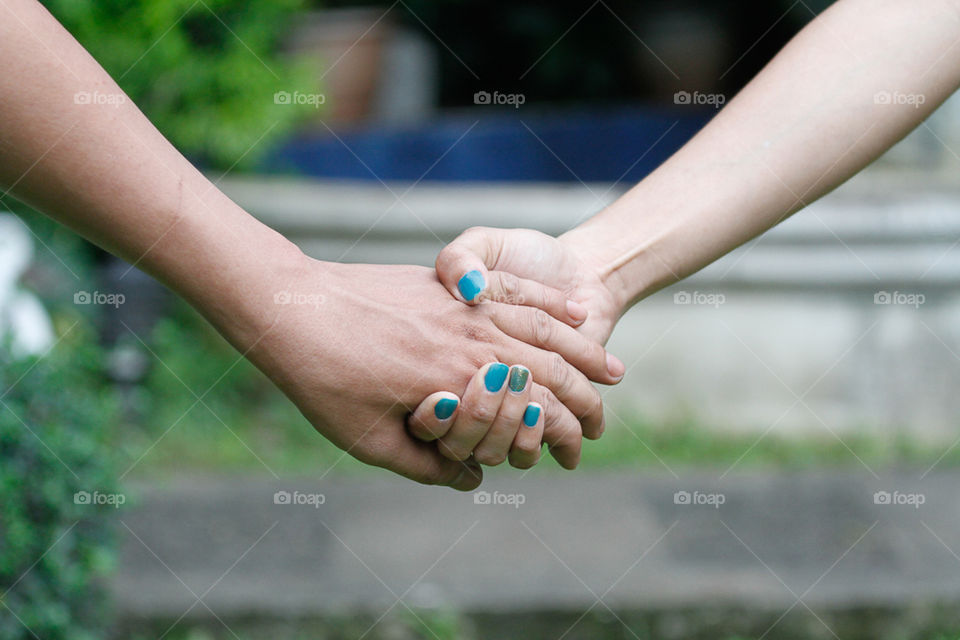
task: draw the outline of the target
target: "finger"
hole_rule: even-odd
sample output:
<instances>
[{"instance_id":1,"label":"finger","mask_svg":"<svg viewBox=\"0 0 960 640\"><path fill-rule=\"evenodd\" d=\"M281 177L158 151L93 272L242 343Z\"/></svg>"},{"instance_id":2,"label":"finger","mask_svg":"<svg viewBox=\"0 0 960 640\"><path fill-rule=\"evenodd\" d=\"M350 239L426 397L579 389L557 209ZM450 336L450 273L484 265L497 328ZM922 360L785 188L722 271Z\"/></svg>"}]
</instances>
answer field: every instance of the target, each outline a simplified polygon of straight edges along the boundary
<instances>
[{"instance_id":1,"label":"finger","mask_svg":"<svg viewBox=\"0 0 960 640\"><path fill-rule=\"evenodd\" d=\"M579 303L569 299L561 290L528 279L520 278L511 273L503 271L488 271L486 287L478 296L479 301L491 301L511 305L516 305L539 308L554 318L573 327L580 326L587 318L587 309Z\"/></svg>"},{"instance_id":2,"label":"finger","mask_svg":"<svg viewBox=\"0 0 960 640\"><path fill-rule=\"evenodd\" d=\"M604 423L602 399L598 391L583 374L564 360L562 356L533 347L520 341L513 341L512 348L505 349L496 355L501 359L511 359L524 362L530 369L538 384L542 385L551 391L553 396L574 415L579 422L578 434L592 439L598 438L603 430ZM550 414L552 408L537 399Z\"/></svg>"},{"instance_id":3,"label":"finger","mask_svg":"<svg viewBox=\"0 0 960 640\"><path fill-rule=\"evenodd\" d=\"M453 460L464 460L470 457L476 446L487 433L498 413L504 393L509 366L498 362L485 364L470 381L463 395L461 405L453 424L449 430L437 443L442 455Z\"/></svg>"},{"instance_id":4,"label":"finger","mask_svg":"<svg viewBox=\"0 0 960 640\"><path fill-rule=\"evenodd\" d=\"M438 255L435 265L439 279L454 297L471 304L479 302L479 296L484 291L489 280L488 266L496 263L496 247L499 242L500 234L492 229L470 229L445 247Z\"/></svg>"},{"instance_id":5,"label":"finger","mask_svg":"<svg viewBox=\"0 0 960 640\"><path fill-rule=\"evenodd\" d=\"M522 418L522 426L518 429L509 454L510 464L517 468L526 469L535 465L540 459L544 428L544 414L541 406L536 403L529 403L525 408Z\"/></svg>"},{"instance_id":6,"label":"finger","mask_svg":"<svg viewBox=\"0 0 960 640\"><path fill-rule=\"evenodd\" d=\"M510 369L506 386L507 388L502 400L499 411L490 428L480 442L474 449L474 459L483 465L492 466L499 465L507 459L516 434L519 429L528 401L532 384L529 370L521 365L513 365Z\"/></svg>"},{"instance_id":7,"label":"finger","mask_svg":"<svg viewBox=\"0 0 960 640\"><path fill-rule=\"evenodd\" d=\"M503 247L503 232L499 229L476 227L467 230L440 252L435 263L438 277L454 297L473 305L487 299L540 308L559 320L576 327L582 324L587 318L587 309L579 303L568 299L562 291L533 280L521 278L504 271L490 271L496 264Z\"/></svg>"},{"instance_id":8,"label":"finger","mask_svg":"<svg viewBox=\"0 0 960 640\"><path fill-rule=\"evenodd\" d=\"M582 442L582 435L581 426L576 417L546 388L538 384L534 384L531 390L531 400L542 407L541 415L544 423L543 430L543 442L547 444L550 452L560 465L567 469L575 469L580 461Z\"/></svg>"},{"instance_id":9,"label":"finger","mask_svg":"<svg viewBox=\"0 0 960 640\"><path fill-rule=\"evenodd\" d=\"M470 491L477 488L482 483L483 473L481 467L474 460L460 461L452 461L442 456L434 444L417 441L404 432L397 430L397 437L389 438L381 452L367 458L368 462L388 469L407 478L423 484L449 486L460 491Z\"/></svg>"},{"instance_id":10,"label":"finger","mask_svg":"<svg viewBox=\"0 0 960 640\"><path fill-rule=\"evenodd\" d=\"M436 392L425 398L408 418L407 424L411 434L419 440L429 442L443 437L449 430L453 424L455 415L460 403L459 396L450 392Z\"/></svg>"},{"instance_id":11,"label":"finger","mask_svg":"<svg viewBox=\"0 0 960 640\"><path fill-rule=\"evenodd\" d=\"M491 304L488 311L492 320L501 331L520 341L541 349L559 354L564 360L587 376L592 381L612 385L622 381L626 368L620 360L608 352L598 343L582 335L573 328L558 321L542 310L501 304ZM538 375L539 381L550 386L547 380Z\"/></svg>"}]
</instances>

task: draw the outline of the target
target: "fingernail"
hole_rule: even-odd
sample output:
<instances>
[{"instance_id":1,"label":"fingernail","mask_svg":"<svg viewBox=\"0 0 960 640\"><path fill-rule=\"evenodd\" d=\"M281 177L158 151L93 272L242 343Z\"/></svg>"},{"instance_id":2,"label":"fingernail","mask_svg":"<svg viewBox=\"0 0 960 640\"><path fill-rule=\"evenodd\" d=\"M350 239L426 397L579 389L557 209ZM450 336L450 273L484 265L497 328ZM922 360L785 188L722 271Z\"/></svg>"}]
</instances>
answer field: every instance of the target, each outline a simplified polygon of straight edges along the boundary
<instances>
[{"instance_id":1,"label":"fingernail","mask_svg":"<svg viewBox=\"0 0 960 640\"><path fill-rule=\"evenodd\" d=\"M522 393L525 389L527 385L530 373L528 369L522 366L516 365L510 368L510 373L508 382L508 386L511 392L516 393Z\"/></svg>"},{"instance_id":2,"label":"fingernail","mask_svg":"<svg viewBox=\"0 0 960 640\"><path fill-rule=\"evenodd\" d=\"M587 309L581 304L571 300L567 300L566 305L568 314L572 319L578 323L582 323L586 320L588 313Z\"/></svg>"},{"instance_id":3,"label":"fingernail","mask_svg":"<svg viewBox=\"0 0 960 640\"><path fill-rule=\"evenodd\" d=\"M472 270L464 275L458 282L458 288L465 300L470 301L474 300L477 296L485 287L485 280L481 272L477 270Z\"/></svg>"},{"instance_id":4,"label":"fingernail","mask_svg":"<svg viewBox=\"0 0 960 640\"><path fill-rule=\"evenodd\" d=\"M458 399L446 398L442 398L436 403L434 411L437 419L441 420L445 420L451 417L456 409L459 403Z\"/></svg>"},{"instance_id":5,"label":"fingernail","mask_svg":"<svg viewBox=\"0 0 960 640\"><path fill-rule=\"evenodd\" d=\"M541 408L535 404L528 404L523 415L523 422L526 427L535 427L539 419Z\"/></svg>"},{"instance_id":6,"label":"fingernail","mask_svg":"<svg viewBox=\"0 0 960 640\"><path fill-rule=\"evenodd\" d=\"M484 378L485 387L489 392L494 393L498 392L502 388L507 376L509 369L507 365L500 363L495 363L490 366L487 371Z\"/></svg>"},{"instance_id":7,"label":"fingernail","mask_svg":"<svg viewBox=\"0 0 960 640\"><path fill-rule=\"evenodd\" d=\"M624 364L618 358L607 352L606 362L608 373L619 381L624 376L626 369Z\"/></svg>"}]
</instances>

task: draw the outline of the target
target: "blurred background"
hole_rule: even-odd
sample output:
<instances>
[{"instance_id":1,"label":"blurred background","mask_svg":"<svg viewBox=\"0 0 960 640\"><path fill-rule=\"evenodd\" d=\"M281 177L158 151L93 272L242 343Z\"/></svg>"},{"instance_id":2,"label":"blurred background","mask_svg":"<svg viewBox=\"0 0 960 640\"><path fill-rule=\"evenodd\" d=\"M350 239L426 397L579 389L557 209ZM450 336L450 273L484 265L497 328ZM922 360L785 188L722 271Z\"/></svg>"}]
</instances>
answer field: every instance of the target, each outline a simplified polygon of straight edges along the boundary
<instances>
[{"instance_id":1,"label":"blurred background","mask_svg":"<svg viewBox=\"0 0 960 640\"><path fill-rule=\"evenodd\" d=\"M599 442L585 442L581 469L568 474L547 458L531 473L497 467L483 492L471 495L415 486L355 462L318 436L292 405L191 310L154 281L6 196L0 221L0 354L0 640L117 637L204 640L216 638L960 638L960 523L957 422L960 405L960 189L960 103L954 99L864 173L789 221L692 277L646 300L624 318L607 347L629 366L625 382L605 393L608 431ZM682 146L801 28L829 5L829 1L511 2L452 0L377 2L282 0L44 0L44 4L93 55L165 135L237 202L321 260L431 264L440 248L469 226L527 227L558 235L602 209Z\"/></svg>"}]
</instances>

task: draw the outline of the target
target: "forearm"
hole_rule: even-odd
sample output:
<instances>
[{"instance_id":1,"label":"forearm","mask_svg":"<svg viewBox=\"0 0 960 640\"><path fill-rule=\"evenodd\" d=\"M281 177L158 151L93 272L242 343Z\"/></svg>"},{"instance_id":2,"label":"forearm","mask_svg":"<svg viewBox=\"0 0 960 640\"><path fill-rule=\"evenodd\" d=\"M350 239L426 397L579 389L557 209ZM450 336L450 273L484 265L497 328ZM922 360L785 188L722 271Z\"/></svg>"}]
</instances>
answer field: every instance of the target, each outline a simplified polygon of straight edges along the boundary
<instances>
[{"instance_id":1,"label":"forearm","mask_svg":"<svg viewBox=\"0 0 960 640\"><path fill-rule=\"evenodd\" d=\"M296 250L287 241L237 207L170 145L86 51L35 0L6 0L0 4L0 54L5 72L0 75L0 188L83 234L90 240L153 274L196 306L240 344L268 321L238 293L258 282L257 255L296 256Z\"/></svg>"},{"instance_id":2,"label":"forearm","mask_svg":"<svg viewBox=\"0 0 960 640\"><path fill-rule=\"evenodd\" d=\"M606 210L563 238L582 247L625 309L643 297L694 272L771 227L848 179L913 129L960 85L960 5L944 0L841 0L802 31L713 121L662 166ZM881 92L894 96L921 96L922 104L884 104L874 98Z\"/></svg>"}]
</instances>

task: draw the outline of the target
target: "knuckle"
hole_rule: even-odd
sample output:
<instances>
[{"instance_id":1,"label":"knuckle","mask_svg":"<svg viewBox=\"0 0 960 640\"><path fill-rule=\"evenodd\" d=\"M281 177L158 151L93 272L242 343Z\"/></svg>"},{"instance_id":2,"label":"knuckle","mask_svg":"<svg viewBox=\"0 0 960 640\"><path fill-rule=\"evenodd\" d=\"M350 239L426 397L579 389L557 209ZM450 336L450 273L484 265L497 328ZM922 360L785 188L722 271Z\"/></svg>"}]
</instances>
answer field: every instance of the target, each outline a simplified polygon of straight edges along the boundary
<instances>
[{"instance_id":1,"label":"knuckle","mask_svg":"<svg viewBox=\"0 0 960 640\"><path fill-rule=\"evenodd\" d=\"M478 448L474 453L474 457L476 461L486 466L497 466L503 463L506 459L506 454L492 449L486 449Z\"/></svg>"},{"instance_id":2,"label":"knuckle","mask_svg":"<svg viewBox=\"0 0 960 640\"><path fill-rule=\"evenodd\" d=\"M464 461L469 457L471 452L467 451L455 444L451 445L451 444L442 440L438 444L438 448L443 456L451 460L460 461Z\"/></svg>"},{"instance_id":3,"label":"knuckle","mask_svg":"<svg viewBox=\"0 0 960 640\"><path fill-rule=\"evenodd\" d=\"M515 431L519 425L526 407L525 405L514 406L514 403L509 402L505 402L498 413L498 424L507 425Z\"/></svg>"},{"instance_id":4,"label":"knuckle","mask_svg":"<svg viewBox=\"0 0 960 640\"><path fill-rule=\"evenodd\" d=\"M501 291L505 302L511 302L518 298L520 293L520 279L515 275L508 272L502 272L500 275L500 279Z\"/></svg>"},{"instance_id":5,"label":"knuckle","mask_svg":"<svg viewBox=\"0 0 960 640\"><path fill-rule=\"evenodd\" d=\"M592 391L588 408L583 417L588 417L598 419L603 415L603 402L602 398L595 388L590 387Z\"/></svg>"},{"instance_id":6,"label":"knuckle","mask_svg":"<svg viewBox=\"0 0 960 640\"><path fill-rule=\"evenodd\" d=\"M437 255L436 263L439 265L449 264L456 256L456 239L454 241L444 246Z\"/></svg>"},{"instance_id":7,"label":"knuckle","mask_svg":"<svg viewBox=\"0 0 960 640\"><path fill-rule=\"evenodd\" d=\"M516 444L516 449L526 456L534 457L540 452L542 444L538 441L531 439L527 440L525 439Z\"/></svg>"},{"instance_id":8,"label":"knuckle","mask_svg":"<svg viewBox=\"0 0 960 640\"><path fill-rule=\"evenodd\" d=\"M582 434L580 422L562 406L563 411L559 410L547 416L547 424L549 427L551 436L550 441L550 446L577 445L580 441Z\"/></svg>"},{"instance_id":9,"label":"knuckle","mask_svg":"<svg viewBox=\"0 0 960 640\"><path fill-rule=\"evenodd\" d=\"M554 353L549 356L548 370L550 378L553 382L554 391L560 394L564 394L568 392L572 383L571 377L569 371L569 365L561 355Z\"/></svg>"},{"instance_id":10,"label":"knuckle","mask_svg":"<svg viewBox=\"0 0 960 640\"><path fill-rule=\"evenodd\" d=\"M545 309L554 306L551 293L546 287L537 287L535 294L536 300L534 306L535 306L541 309Z\"/></svg>"},{"instance_id":11,"label":"knuckle","mask_svg":"<svg viewBox=\"0 0 960 640\"><path fill-rule=\"evenodd\" d=\"M545 346L551 343L553 332L553 321L549 314L541 309L535 309L531 315L531 332L533 340L537 346Z\"/></svg>"},{"instance_id":12,"label":"knuckle","mask_svg":"<svg viewBox=\"0 0 960 640\"><path fill-rule=\"evenodd\" d=\"M481 423L488 423L492 421L496 414L495 409L482 403L471 403L468 405L463 407L462 410L470 421Z\"/></svg>"}]
</instances>

